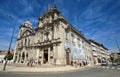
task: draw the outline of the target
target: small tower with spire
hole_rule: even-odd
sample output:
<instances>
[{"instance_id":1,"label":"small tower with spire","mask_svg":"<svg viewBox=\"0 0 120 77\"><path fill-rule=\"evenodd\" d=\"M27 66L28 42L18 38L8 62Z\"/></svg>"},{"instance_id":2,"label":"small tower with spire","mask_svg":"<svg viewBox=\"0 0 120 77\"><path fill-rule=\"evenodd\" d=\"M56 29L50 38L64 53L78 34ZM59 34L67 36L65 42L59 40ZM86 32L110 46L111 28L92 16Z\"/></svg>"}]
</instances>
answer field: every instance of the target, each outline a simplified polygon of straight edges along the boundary
<instances>
[{"instance_id":1,"label":"small tower with spire","mask_svg":"<svg viewBox=\"0 0 120 77\"><path fill-rule=\"evenodd\" d=\"M56 2L54 5L54 9L57 9Z\"/></svg>"},{"instance_id":2,"label":"small tower with spire","mask_svg":"<svg viewBox=\"0 0 120 77\"><path fill-rule=\"evenodd\" d=\"M39 24L38 22L38 27L42 27L43 23L42 24L43 18L42 12L41 14L40 12L40 17L38 18Z\"/></svg>"},{"instance_id":3,"label":"small tower with spire","mask_svg":"<svg viewBox=\"0 0 120 77\"><path fill-rule=\"evenodd\" d=\"M50 11L51 7L49 2L48 7L48 11Z\"/></svg>"}]
</instances>

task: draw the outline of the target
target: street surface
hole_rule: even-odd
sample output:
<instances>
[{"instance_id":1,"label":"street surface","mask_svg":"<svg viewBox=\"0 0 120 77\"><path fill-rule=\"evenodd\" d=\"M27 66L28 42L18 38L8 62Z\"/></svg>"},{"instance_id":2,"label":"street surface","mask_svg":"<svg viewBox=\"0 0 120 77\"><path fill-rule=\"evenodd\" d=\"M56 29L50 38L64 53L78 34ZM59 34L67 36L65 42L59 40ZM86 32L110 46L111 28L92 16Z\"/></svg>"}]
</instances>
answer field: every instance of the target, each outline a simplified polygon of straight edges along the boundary
<instances>
[{"instance_id":1,"label":"street surface","mask_svg":"<svg viewBox=\"0 0 120 77\"><path fill-rule=\"evenodd\" d=\"M0 77L120 77L120 66L114 66L108 65L110 66L97 66L94 68L93 68L86 70L79 71L69 72L61 72L47 73L12 73L2 72L0 73Z\"/></svg>"}]
</instances>

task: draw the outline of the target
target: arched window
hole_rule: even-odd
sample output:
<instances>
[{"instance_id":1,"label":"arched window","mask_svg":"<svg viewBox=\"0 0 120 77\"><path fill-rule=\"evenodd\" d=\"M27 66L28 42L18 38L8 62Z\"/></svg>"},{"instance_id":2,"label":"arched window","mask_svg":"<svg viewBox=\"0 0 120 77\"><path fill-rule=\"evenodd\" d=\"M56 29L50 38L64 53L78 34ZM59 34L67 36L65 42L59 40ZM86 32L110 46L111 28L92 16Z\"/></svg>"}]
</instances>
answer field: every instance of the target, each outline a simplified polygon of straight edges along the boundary
<instances>
[{"instance_id":1,"label":"arched window","mask_svg":"<svg viewBox=\"0 0 120 77\"><path fill-rule=\"evenodd\" d=\"M25 46L27 42L27 41L26 37L25 40Z\"/></svg>"},{"instance_id":2,"label":"arched window","mask_svg":"<svg viewBox=\"0 0 120 77\"><path fill-rule=\"evenodd\" d=\"M71 34L72 39L72 43L74 43L74 36L75 35Z\"/></svg>"},{"instance_id":3,"label":"arched window","mask_svg":"<svg viewBox=\"0 0 120 77\"><path fill-rule=\"evenodd\" d=\"M28 53L26 53L26 58L28 61Z\"/></svg>"},{"instance_id":4,"label":"arched window","mask_svg":"<svg viewBox=\"0 0 120 77\"><path fill-rule=\"evenodd\" d=\"M21 46L23 46L23 40L21 40Z\"/></svg>"},{"instance_id":5,"label":"arched window","mask_svg":"<svg viewBox=\"0 0 120 77\"><path fill-rule=\"evenodd\" d=\"M22 61L21 61L23 64L25 57L25 53L23 51L22 56Z\"/></svg>"},{"instance_id":6,"label":"arched window","mask_svg":"<svg viewBox=\"0 0 120 77\"><path fill-rule=\"evenodd\" d=\"M58 32L59 30L59 26L57 24L56 29Z\"/></svg>"},{"instance_id":7,"label":"arched window","mask_svg":"<svg viewBox=\"0 0 120 77\"><path fill-rule=\"evenodd\" d=\"M28 38L28 45L30 45L30 38Z\"/></svg>"}]
</instances>

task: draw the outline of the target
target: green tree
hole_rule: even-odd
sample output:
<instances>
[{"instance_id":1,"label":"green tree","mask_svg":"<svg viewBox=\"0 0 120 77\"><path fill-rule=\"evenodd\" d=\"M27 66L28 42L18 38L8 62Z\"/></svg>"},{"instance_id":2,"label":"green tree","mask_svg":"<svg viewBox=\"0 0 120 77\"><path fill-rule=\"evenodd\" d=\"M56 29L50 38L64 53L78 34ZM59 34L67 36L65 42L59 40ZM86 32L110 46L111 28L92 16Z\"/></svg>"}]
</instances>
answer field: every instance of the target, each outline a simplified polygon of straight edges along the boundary
<instances>
[{"instance_id":1,"label":"green tree","mask_svg":"<svg viewBox=\"0 0 120 77\"><path fill-rule=\"evenodd\" d=\"M9 54L4 57L5 61L7 57L7 60L12 60L13 58L13 54Z\"/></svg>"},{"instance_id":2,"label":"green tree","mask_svg":"<svg viewBox=\"0 0 120 77\"><path fill-rule=\"evenodd\" d=\"M110 57L110 61L113 61L115 59L112 57Z\"/></svg>"}]
</instances>

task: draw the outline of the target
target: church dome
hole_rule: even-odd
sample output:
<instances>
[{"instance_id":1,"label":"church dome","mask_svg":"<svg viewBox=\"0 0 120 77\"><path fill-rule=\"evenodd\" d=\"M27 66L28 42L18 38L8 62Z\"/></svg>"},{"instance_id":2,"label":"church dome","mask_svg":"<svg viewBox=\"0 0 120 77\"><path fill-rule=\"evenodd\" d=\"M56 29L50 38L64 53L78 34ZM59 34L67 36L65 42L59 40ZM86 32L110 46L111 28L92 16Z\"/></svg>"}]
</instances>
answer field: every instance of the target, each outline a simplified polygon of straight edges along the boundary
<instances>
[{"instance_id":1,"label":"church dome","mask_svg":"<svg viewBox=\"0 0 120 77\"><path fill-rule=\"evenodd\" d=\"M32 23L28 20L24 22L24 26L32 28Z\"/></svg>"}]
</instances>

